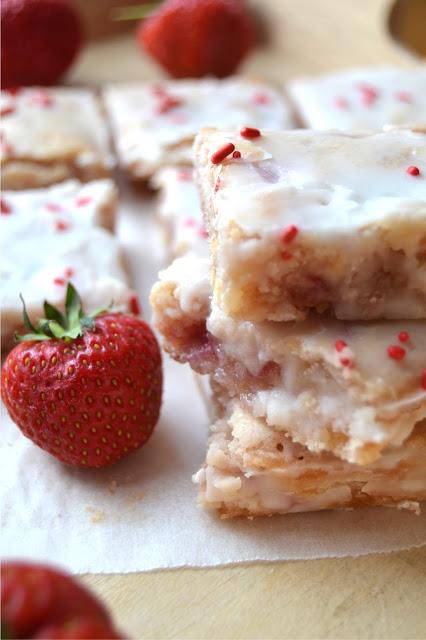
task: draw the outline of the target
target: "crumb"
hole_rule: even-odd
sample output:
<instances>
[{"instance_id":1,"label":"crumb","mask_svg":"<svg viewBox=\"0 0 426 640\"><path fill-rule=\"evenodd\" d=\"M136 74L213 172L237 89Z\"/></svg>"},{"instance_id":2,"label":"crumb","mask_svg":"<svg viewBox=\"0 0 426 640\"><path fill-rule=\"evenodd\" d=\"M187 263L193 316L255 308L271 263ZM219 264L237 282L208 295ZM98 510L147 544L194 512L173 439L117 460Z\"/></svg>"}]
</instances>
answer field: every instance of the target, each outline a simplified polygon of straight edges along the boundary
<instances>
[{"instance_id":1,"label":"crumb","mask_svg":"<svg viewBox=\"0 0 426 640\"><path fill-rule=\"evenodd\" d=\"M418 516L419 516L421 512L419 503L415 501L410 500L406 500L401 502L397 505L398 510L399 509L405 509L409 510L413 512Z\"/></svg>"},{"instance_id":2,"label":"crumb","mask_svg":"<svg viewBox=\"0 0 426 640\"><path fill-rule=\"evenodd\" d=\"M108 491L111 495L115 495L118 485L117 481L112 479L109 482L108 487Z\"/></svg>"},{"instance_id":3,"label":"crumb","mask_svg":"<svg viewBox=\"0 0 426 640\"><path fill-rule=\"evenodd\" d=\"M105 520L106 516L105 512L94 508L95 507L88 506L87 505L86 510L90 515L91 513L90 521L93 523L97 523L101 522Z\"/></svg>"},{"instance_id":4,"label":"crumb","mask_svg":"<svg viewBox=\"0 0 426 640\"><path fill-rule=\"evenodd\" d=\"M129 496L126 501L129 505L131 505L141 501L144 499L145 495L143 491L139 491L129 495Z\"/></svg>"}]
</instances>

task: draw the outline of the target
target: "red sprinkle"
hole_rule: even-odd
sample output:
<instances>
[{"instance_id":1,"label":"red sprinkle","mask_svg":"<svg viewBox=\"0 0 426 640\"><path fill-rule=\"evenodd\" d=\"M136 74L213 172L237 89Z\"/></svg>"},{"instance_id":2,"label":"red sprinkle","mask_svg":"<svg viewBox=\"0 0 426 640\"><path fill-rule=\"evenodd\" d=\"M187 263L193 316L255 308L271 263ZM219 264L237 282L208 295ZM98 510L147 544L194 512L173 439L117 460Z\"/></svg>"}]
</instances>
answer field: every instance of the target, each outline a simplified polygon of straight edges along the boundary
<instances>
[{"instance_id":1,"label":"red sprinkle","mask_svg":"<svg viewBox=\"0 0 426 640\"><path fill-rule=\"evenodd\" d=\"M335 343L335 347L336 351L340 353L341 351L342 353L343 349L347 347L347 343L345 341L341 340L337 340Z\"/></svg>"},{"instance_id":2,"label":"red sprinkle","mask_svg":"<svg viewBox=\"0 0 426 640\"><path fill-rule=\"evenodd\" d=\"M2 215L8 215L12 213L12 210L9 204L2 198L0 198L0 211Z\"/></svg>"},{"instance_id":3,"label":"red sprinkle","mask_svg":"<svg viewBox=\"0 0 426 640\"><path fill-rule=\"evenodd\" d=\"M15 107L11 105L3 107L0 111L0 116L3 117L11 114L14 113L15 109Z\"/></svg>"},{"instance_id":4,"label":"red sprinkle","mask_svg":"<svg viewBox=\"0 0 426 640\"><path fill-rule=\"evenodd\" d=\"M376 101L379 96L378 91L374 87L368 86L360 86L359 89L361 92L361 99L362 103L366 106L370 106Z\"/></svg>"},{"instance_id":5,"label":"red sprinkle","mask_svg":"<svg viewBox=\"0 0 426 640\"><path fill-rule=\"evenodd\" d=\"M397 345L390 345L387 349L388 354L390 358L397 360L401 360L405 357L406 353L406 352L404 348Z\"/></svg>"},{"instance_id":6,"label":"red sprinkle","mask_svg":"<svg viewBox=\"0 0 426 640\"><path fill-rule=\"evenodd\" d=\"M183 168L177 171L177 178L179 181L188 182L192 180L192 170Z\"/></svg>"},{"instance_id":7,"label":"red sprinkle","mask_svg":"<svg viewBox=\"0 0 426 640\"><path fill-rule=\"evenodd\" d=\"M235 145L232 143L227 143L221 147L211 155L211 162L214 164L219 164L228 156L233 153L235 149Z\"/></svg>"},{"instance_id":8,"label":"red sprinkle","mask_svg":"<svg viewBox=\"0 0 426 640\"><path fill-rule=\"evenodd\" d=\"M63 286L65 285L65 281L64 278L60 277L55 277L53 281L54 284L59 286Z\"/></svg>"},{"instance_id":9,"label":"red sprinkle","mask_svg":"<svg viewBox=\"0 0 426 640\"><path fill-rule=\"evenodd\" d=\"M46 92L42 90L35 92L31 95L30 100L33 104L44 108L52 106L54 102L53 98Z\"/></svg>"},{"instance_id":10,"label":"red sprinkle","mask_svg":"<svg viewBox=\"0 0 426 640\"><path fill-rule=\"evenodd\" d=\"M404 343L408 341L410 336L409 336L408 332L404 331L402 331L398 334L398 338L400 342Z\"/></svg>"},{"instance_id":11,"label":"red sprinkle","mask_svg":"<svg viewBox=\"0 0 426 640\"><path fill-rule=\"evenodd\" d=\"M412 97L410 93L405 91L399 91L395 93L395 98L400 101L403 102L409 103L412 101Z\"/></svg>"},{"instance_id":12,"label":"red sprinkle","mask_svg":"<svg viewBox=\"0 0 426 640\"><path fill-rule=\"evenodd\" d=\"M240 135L244 138L250 139L260 137L261 133L259 129L250 127L243 127L240 131Z\"/></svg>"},{"instance_id":13,"label":"red sprinkle","mask_svg":"<svg viewBox=\"0 0 426 640\"><path fill-rule=\"evenodd\" d=\"M349 109L349 103L347 99L339 96L335 98L335 103L336 107L340 109L345 110Z\"/></svg>"},{"instance_id":14,"label":"red sprinkle","mask_svg":"<svg viewBox=\"0 0 426 640\"><path fill-rule=\"evenodd\" d=\"M56 213L56 212L60 212L62 209L60 206L60 205L53 203L47 203L46 202L45 207L48 211Z\"/></svg>"},{"instance_id":15,"label":"red sprinkle","mask_svg":"<svg viewBox=\"0 0 426 640\"><path fill-rule=\"evenodd\" d=\"M241 157L241 152L237 150L233 152L232 157L235 159L240 159Z\"/></svg>"},{"instance_id":16,"label":"red sprinkle","mask_svg":"<svg viewBox=\"0 0 426 640\"><path fill-rule=\"evenodd\" d=\"M77 207L85 206L89 204L92 200L92 197L86 196L84 196L77 199L76 199L75 203Z\"/></svg>"},{"instance_id":17,"label":"red sprinkle","mask_svg":"<svg viewBox=\"0 0 426 640\"><path fill-rule=\"evenodd\" d=\"M352 359L347 357L341 357L340 359L340 363L345 367L352 368L354 367L354 363Z\"/></svg>"},{"instance_id":18,"label":"red sprinkle","mask_svg":"<svg viewBox=\"0 0 426 640\"><path fill-rule=\"evenodd\" d=\"M409 165L406 170L407 174L411 175L412 176L418 176L420 175L420 171L418 167L417 166Z\"/></svg>"},{"instance_id":19,"label":"red sprinkle","mask_svg":"<svg viewBox=\"0 0 426 640\"><path fill-rule=\"evenodd\" d=\"M55 222L55 229L60 232L65 231L69 229L69 224L66 222L62 220L59 220Z\"/></svg>"},{"instance_id":20,"label":"red sprinkle","mask_svg":"<svg viewBox=\"0 0 426 640\"><path fill-rule=\"evenodd\" d=\"M422 373L421 381L421 385L424 390L426 390L426 368L425 368Z\"/></svg>"},{"instance_id":21,"label":"red sprinkle","mask_svg":"<svg viewBox=\"0 0 426 640\"><path fill-rule=\"evenodd\" d=\"M66 278L71 278L74 274L74 269L69 267L68 267L64 269L64 274Z\"/></svg>"},{"instance_id":22,"label":"red sprinkle","mask_svg":"<svg viewBox=\"0 0 426 640\"><path fill-rule=\"evenodd\" d=\"M159 103L156 108L156 113L160 114L164 114L181 105L182 101L175 97L165 94L160 96Z\"/></svg>"},{"instance_id":23,"label":"red sprinkle","mask_svg":"<svg viewBox=\"0 0 426 640\"><path fill-rule=\"evenodd\" d=\"M270 96L266 93L262 91L258 91L253 94L252 98L252 102L255 104L262 104L262 105L271 103L270 102Z\"/></svg>"},{"instance_id":24,"label":"red sprinkle","mask_svg":"<svg viewBox=\"0 0 426 640\"><path fill-rule=\"evenodd\" d=\"M288 243L292 242L298 233L299 231L297 226L293 224L292 224L287 227L281 231L281 240L286 243Z\"/></svg>"},{"instance_id":25,"label":"red sprinkle","mask_svg":"<svg viewBox=\"0 0 426 640\"><path fill-rule=\"evenodd\" d=\"M281 258L285 261L287 261L291 259L292 258L292 254L291 253L287 251L283 251L282 253L281 251Z\"/></svg>"},{"instance_id":26,"label":"red sprinkle","mask_svg":"<svg viewBox=\"0 0 426 640\"><path fill-rule=\"evenodd\" d=\"M139 300L136 294L130 296L128 303L130 312L134 314L135 315L140 315L141 311Z\"/></svg>"}]
</instances>

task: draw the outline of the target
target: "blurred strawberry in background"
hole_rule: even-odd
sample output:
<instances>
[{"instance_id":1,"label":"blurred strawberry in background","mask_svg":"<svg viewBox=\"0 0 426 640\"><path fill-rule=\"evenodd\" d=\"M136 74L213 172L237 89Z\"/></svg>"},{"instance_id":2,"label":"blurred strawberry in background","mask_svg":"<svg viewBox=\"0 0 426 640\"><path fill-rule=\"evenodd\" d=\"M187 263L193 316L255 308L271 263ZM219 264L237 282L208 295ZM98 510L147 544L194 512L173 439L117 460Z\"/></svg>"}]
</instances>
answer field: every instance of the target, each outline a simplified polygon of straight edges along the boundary
<instances>
[{"instance_id":1,"label":"blurred strawberry in background","mask_svg":"<svg viewBox=\"0 0 426 640\"><path fill-rule=\"evenodd\" d=\"M80 49L83 41L83 32L80 18L75 9L65 0L1 0L1 60L2 70L1 87L7 88L25 85L50 85L56 83L71 65Z\"/></svg>"},{"instance_id":2,"label":"blurred strawberry in background","mask_svg":"<svg viewBox=\"0 0 426 640\"><path fill-rule=\"evenodd\" d=\"M232 74L246 56L256 45L256 27L247 8L244 0L166 0L158 9L141 23L137 32L137 37L141 47L145 50L174 77L178 78L211 75L221 78Z\"/></svg>"},{"instance_id":3,"label":"blurred strawberry in background","mask_svg":"<svg viewBox=\"0 0 426 640\"><path fill-rule=\"evenodd\" d=\"M70 576L49 566L24 562L8 561L1 564L1 638L21 638L91 640L99 639L108 640L118 640L124 637L115 630L108 610L89 591Z\"/></svg>"}]
</instances>

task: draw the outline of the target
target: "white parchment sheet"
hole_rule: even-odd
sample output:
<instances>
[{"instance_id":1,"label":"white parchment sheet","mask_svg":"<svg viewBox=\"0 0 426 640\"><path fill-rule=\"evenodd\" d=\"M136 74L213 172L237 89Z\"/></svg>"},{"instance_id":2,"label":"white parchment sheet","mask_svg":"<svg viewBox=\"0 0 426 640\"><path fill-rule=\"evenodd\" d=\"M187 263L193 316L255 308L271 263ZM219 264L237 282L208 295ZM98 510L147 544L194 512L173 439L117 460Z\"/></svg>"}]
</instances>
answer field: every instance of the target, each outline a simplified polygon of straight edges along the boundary
<instances>
[{"instance_id":1,"label":"white parchment sheet","mask_svg":"<svg viewBox=\"0 0 426 640\"><path fill-rule=\"evenodd\" d=\"M365 509L358 511L308 513L253 520L220 520L196 507L196 488L191 484L191 476L202 464L207 434L207 416L190 370L165 358L165 394L161 420L150 442L143 449L109 469L93 471L71 469L61 464L23 437L3 411L0 455L2 525L1 552L3 557L24 557L58 563L75 572L128 572L186 566L211 566L232 563L353 555L401 549L426 544L426 509L421 515L390 509ZM123 194L118 231L128 260L133 281L140 293L146 318L151 317L146 297L164 258L154 222L154 200L141 192Z\"/></svg>"}]
</instances>

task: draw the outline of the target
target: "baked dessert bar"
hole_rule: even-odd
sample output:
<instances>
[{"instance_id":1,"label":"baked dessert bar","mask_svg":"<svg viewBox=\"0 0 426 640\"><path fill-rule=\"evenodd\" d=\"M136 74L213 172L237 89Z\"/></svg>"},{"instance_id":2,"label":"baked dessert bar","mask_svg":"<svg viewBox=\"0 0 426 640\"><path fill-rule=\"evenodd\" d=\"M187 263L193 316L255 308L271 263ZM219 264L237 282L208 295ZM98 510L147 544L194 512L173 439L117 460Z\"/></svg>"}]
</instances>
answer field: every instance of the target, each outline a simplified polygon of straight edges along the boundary
<instances>
[{"instance_id":1,"label":"baked dessert bar","mask_svg":"<svg viewBox=\"0 0 426 640\"><path fill-rule=\"evenodd\" d=\"M342 319L407 319L426 318L426 134L403 129L371 134L356 134L302 130L275 132L244 128L236 131L203 130L195 141L196 177L200 190L205 223L210 237L214 299L228 315L244 320L304 320L312 310Z\"/></svg>"},{"instance_id":2,"label":"baked dessert bar","mask_svg":"<svg viewBox=\"0 0 426 640\"><path fill-rule=\"evenodd\" d=\"M386 124L399 125L426 125L426 65L420 65L410 69L379 67L352 69L320 76L297 79L287 86L289 94L296 106L301 120L306 127L316 129L337 129L352 130L379 129Z\"/></svg>"},{"instance_id":3,"label":"baked dessert bar","mask_svg":"<svg viewBox=\"0 0 426 640\"><path fill-rule=\"evenodd\" d=\"M94 226L101 223L109 226L115 201L115 189L110 181L101 181L79 187L74 181L36 192L16 193L5 193L1 199L0 234L0 273L2 320L2 349L7 350L13 346L13 333L22 331L22 304L18 295L23 294L30 317L41 317L43 313L43 303L46 298L54 304L61 306L67 281L71 280L76 285L88 312L111 302L116 309L133 311L137 305L135 296L129 287L118 241L110 232ZM89 193L93 200L88 203Z\"/></svg>"},{"instance_id":4,"label":"baked dessert bar","mask_svg":"<svg viewBox=\"0 0 426 640\"><path fill-rule=\"evenodd\" d=\"M0 153L3 189L21 189L43 187L73 177L86 181L109 175L113 165L113 161L109 147L109 136L107 126L102 114L99 103L92 91L72 88L39 88L33 87L1 92L0 99L1 125Z\"/></svg>"},{"instance_id":5,"label":"baked dessert bar","mask_svg":"<svg viewBox=\"0 0 426 640\"><path fill-rule=\"evenodd\" d=\"M264 419L268 426L289 436L313 452L330 451L349 462L364 465L377 461L386 448L400 446L426 414L426 321L344 322L315 316L304 322L256 322L235 320L212 302L209 278L209 261L190 254L176 260L162 273L151 294L155 323L163 339L164 347L178 362L188 362L196 372L208 375L226 391L224 404L236 397L256 417Z\"/></svg>"},{"instance_id":6,"label":"baked dessert bar","mask_svg":"<svg viewBox=\"0 0 426 640\"><path fill-rule=\"evenodd\" d=\"M83 226L100 226L113 231L118 198L117 190L114 183L108 179L103 179L81 184L78 180L70 180L46 188L18 191L4 191L1 200L1 210L3 227L6 234L10 233L13 227L17 236L17 229L22 223L25 229L29 220L36 235L38 225L43 232L48 225L53 229L57 228L65 230L74 225Z\"/></svg>"},{"instance_id":7,"label":"baked dessert bar","mask_svg":"<svg viewBox=\"0 0 426 640\"><path fill-rule=\"evenodd\" d=\"M207 233L204 227L201 211L198 191L194 181L192 167L165 167L155 174L150 184L156 189L160 190L160 201L158 209L158 216L163 229L166 243L172 256L179 256L191 251L199 255L207 255L208 248Z\"/></svg>"},{"instance_id":8,"label":"baked dessert bar","mask_svg":"<svg viewBox=\"0 0 426 640\"><path fill-rule=\"evenodd\" d=\"M366 506L394 506L419 512L419 501L426 500L426 421L419 424L405 443L399 447L385 451L381 459L372 464L362 467L345 462L328 453L316 454L293 442L284 433L271 429L263 420L255 417L237 403L229 409L229 413L220 419L212 426L205 464L193 477L199 488L199 501L202 506L219 511L222 517L269 515L328 509L349 509Z\"/></svg>"},{"instance_id":9,"label":"baked dessert bar","mask_svg":"<svg viewBox=\"0 0 426 640\"><path fill-rule=\"evenodd\" d=\"M104 90L105 104L111 120L116 149L122 169L134 180L146 180L160 168L169 165L192 165L192 144L195 136L201 127L208 126L233 127L246 125L263 126L267 123L270 128L285 129L293 126L292 118L283 96L270 87L261 83L235 77L223 81L213 79L165 81L160 84L140 83L111 85Z\"/></svg>"}]
</instances>

